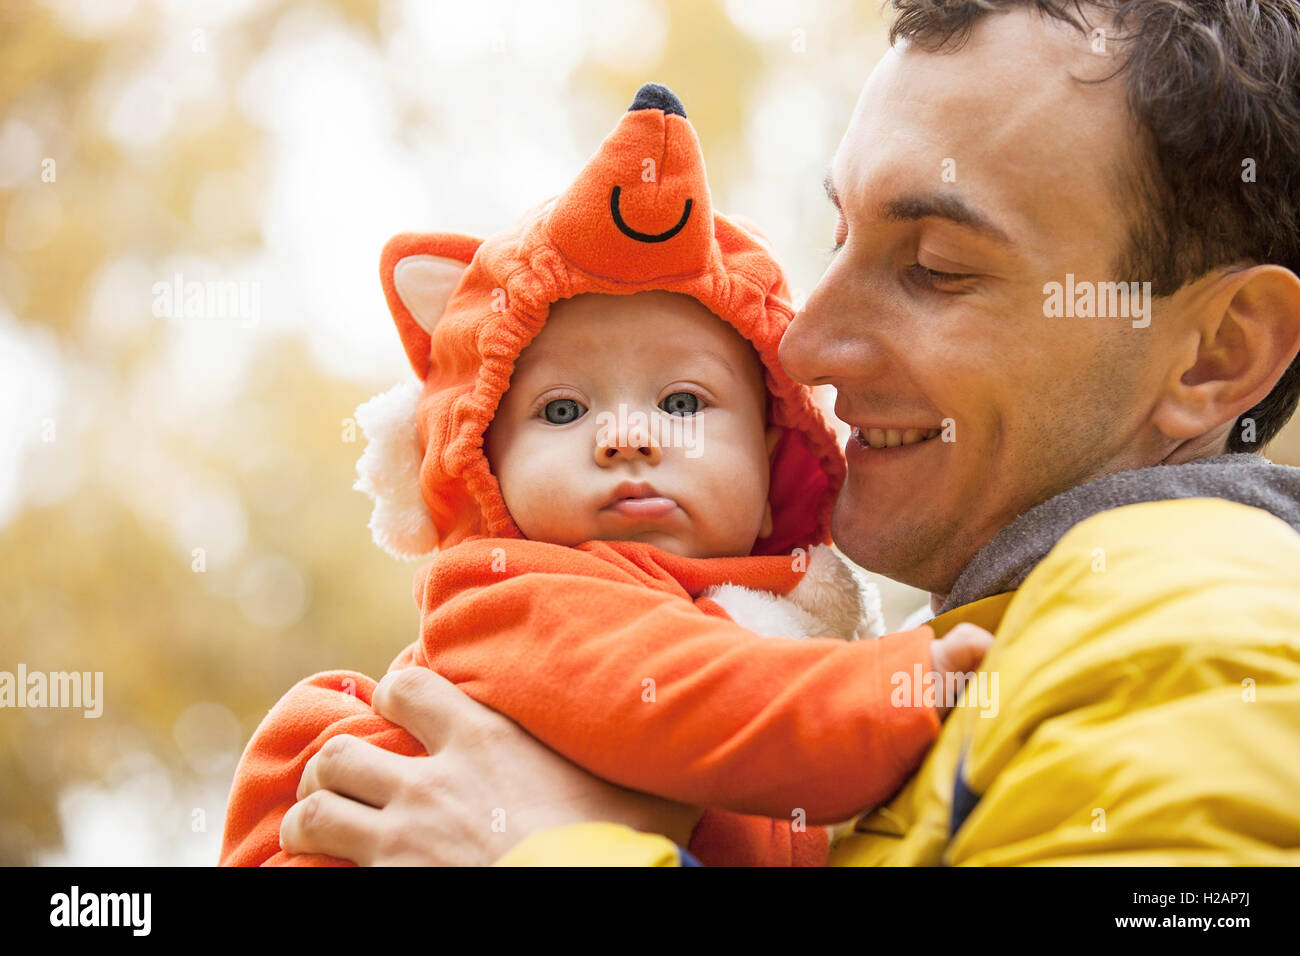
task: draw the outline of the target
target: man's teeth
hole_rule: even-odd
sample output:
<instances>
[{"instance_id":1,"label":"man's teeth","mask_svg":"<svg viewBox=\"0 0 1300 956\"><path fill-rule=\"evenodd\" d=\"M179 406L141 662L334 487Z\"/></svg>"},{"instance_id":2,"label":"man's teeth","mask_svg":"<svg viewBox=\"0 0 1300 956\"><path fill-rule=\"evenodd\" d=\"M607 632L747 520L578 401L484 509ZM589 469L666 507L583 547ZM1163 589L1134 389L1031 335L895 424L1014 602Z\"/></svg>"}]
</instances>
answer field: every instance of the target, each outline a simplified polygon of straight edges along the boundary
<instances>
[{"instance_id":1,"label":"man's teeth","mask_svg":"<svg viewBox=\"0 0 1300 956\"><path fill-rule=\"evenodd\" d=\"M911 428L903 430L891 429L870 428L866 430L858 430L859 441L874 449L879 449L913 444L933 438L939 435L941 429L919 429Z\"/></svg>"}]
</instances>

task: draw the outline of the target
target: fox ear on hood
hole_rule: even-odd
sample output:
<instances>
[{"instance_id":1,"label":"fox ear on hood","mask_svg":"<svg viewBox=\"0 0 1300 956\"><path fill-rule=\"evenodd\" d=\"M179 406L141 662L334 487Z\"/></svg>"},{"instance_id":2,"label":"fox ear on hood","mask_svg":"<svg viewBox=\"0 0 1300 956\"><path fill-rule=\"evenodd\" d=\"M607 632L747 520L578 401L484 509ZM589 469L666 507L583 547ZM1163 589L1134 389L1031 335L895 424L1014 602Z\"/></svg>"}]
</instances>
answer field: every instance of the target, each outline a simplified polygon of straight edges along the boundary
<instances>
[{"instance_id":1,"label":"fox ear on hood","mask_svg":"<svg viewBox=\"0 0 1300 956\"><path fill-rule=\"evenodd\" d=\"M357 464L358 480L353 487L373 498L374 507L369 526L376 544L397 558L416 559L438 549L439 533L420 491L420 470L423 456L416 425L417 408L431 358L431 335L482 240L455 234L400 234L386 244L381 255L381 280L393 319L409 361L421 382L405 382L359 406L355 418L369 442Z\"/></svg>"},{"instance_id":2,"label":"fox ear on hood","mask_svg":"<svg viewBox=\"0 0 1300 956\"><path fill-rule=\"evenodd\" d=\"M381 255L381 279L392 316L412 368L422 381L429 369L431 335L482 240L457 234L437 233L433 234L403 234L395 237L386 244Z\"/></svg>"}]
</instances>

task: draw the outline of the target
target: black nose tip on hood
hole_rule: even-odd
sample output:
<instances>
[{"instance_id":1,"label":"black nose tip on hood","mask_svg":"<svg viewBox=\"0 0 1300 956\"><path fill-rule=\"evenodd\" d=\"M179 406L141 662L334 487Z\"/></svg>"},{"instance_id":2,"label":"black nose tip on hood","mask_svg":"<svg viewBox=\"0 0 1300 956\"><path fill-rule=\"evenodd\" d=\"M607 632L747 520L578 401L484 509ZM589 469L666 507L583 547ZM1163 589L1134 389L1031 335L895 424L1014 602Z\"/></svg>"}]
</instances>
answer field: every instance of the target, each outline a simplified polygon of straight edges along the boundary
<instances>
[{"instance_id":1,"label":"black nose tip on hood","mask_svg":"<svg viewBox=\"0 0 1300 956\"><path fill-rule=\"evenodd\" d=\"M675 114L685 118L686 114L682 103L675 93L665 86L655 83L646 83L638 90L628 112L647 109L657 109L662 111L666 114Z\"/></svg>"}]
</instances>

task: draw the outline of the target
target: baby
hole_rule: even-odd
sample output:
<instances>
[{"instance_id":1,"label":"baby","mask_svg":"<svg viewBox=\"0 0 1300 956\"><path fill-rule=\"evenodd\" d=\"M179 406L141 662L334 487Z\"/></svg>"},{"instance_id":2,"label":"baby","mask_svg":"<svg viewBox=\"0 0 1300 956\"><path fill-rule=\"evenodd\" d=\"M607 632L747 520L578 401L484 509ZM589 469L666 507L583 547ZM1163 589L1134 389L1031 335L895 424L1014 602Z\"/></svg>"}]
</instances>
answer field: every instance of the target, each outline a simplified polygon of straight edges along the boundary
<instances>
[{"instance_id":1,"label":"baby","mask_svg":"<svg viewBox=\"0 0 1300 956\"><path fill-rule=\"evenodd\" d=\"M875 594L829 546L828 520L845 468L833 431L810 394L781 370L775 352L791 316L782 273L759 237L712 210L697 141L675 95L648 84L571 188L484 243L456 235L399 236L386 247L380 270L400 336L421 384L379 396L357 412L371 443L360 464L361 487L377 498L372 528L379 543L404 557L438 551L415 578L422 634L391 666L429 666L569 758L609 781L710 809L696 829L690 849L709 863L823 863L830 842L826 828L884 800L906 780L937 733L942 708L891 703L898 674L971 670L988 644L968 632L936 641L929 627L882 638ZM231 794L222 863L304 862L279 850L278 831L305 763L331 735L350 733L402 754L422 754L419 743L369 710L372 680L335 671L301 682L268 714L244 753Z\"/></svg>"}]
</instances>

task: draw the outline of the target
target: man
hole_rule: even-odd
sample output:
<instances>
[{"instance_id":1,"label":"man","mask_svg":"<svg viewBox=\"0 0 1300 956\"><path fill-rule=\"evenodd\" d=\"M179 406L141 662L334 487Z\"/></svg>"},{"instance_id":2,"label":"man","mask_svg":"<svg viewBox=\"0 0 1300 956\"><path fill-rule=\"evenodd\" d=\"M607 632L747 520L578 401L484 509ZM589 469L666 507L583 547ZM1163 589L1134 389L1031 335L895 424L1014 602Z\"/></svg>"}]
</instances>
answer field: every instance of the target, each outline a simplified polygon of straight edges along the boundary
<instances>
[{"instance_id":1,"label":"man","mask_svg":"<svg viewBox=\"0 0 1300 956\"><path fill-rule=\"evenodd\" d=\"M1300 391L1300 4L1295 0L1129 0L1079 8L1064 0L894 0L893 49L870 76L826 182L839 214L837 257L782 341L781 361L798 380L838 388L837 415L855 428L833 530L840 548L865 567L932 592L936 634L969 620L998 634L984 667L1001 680L992 720L970 707L955 714L912 784L838 843L831 862L917 864L1065 862L1172 863L1295 862L1300 852L1300 767L1300 474L1254 455L1291 416ZM290 852L323 852L365 863L611 862L676 864L700 813L599 782L427 672L391 673L375 692L374 709L415 733L432 757L406 758L342 737L311 760L281 835ZM901 446L904 430L936 428L943 437Z\"/></svg>"}]
</instances>

